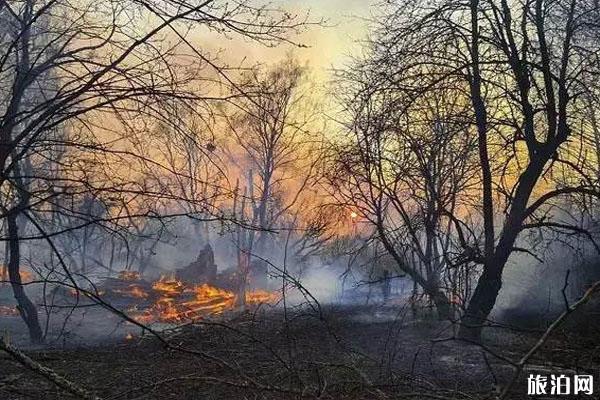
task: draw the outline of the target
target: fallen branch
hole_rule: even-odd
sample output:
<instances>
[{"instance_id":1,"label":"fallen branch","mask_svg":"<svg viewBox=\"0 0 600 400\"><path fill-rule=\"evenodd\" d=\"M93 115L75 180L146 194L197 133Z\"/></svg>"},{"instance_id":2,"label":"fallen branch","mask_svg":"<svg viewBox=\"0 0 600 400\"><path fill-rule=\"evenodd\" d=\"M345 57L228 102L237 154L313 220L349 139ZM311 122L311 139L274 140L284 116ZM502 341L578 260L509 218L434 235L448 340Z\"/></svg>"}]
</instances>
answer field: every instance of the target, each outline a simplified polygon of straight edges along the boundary
<instances>
[{"instance_id":1,"label":"fallen branch","mask_svg":"<svg viewBox=\"0 0 600 400\"><path fill-rule=\"evenodd\" d=\"M40 364L32 359L15 347L7 343L4 339L4 337L0 337L0 349L7 353L20 364L37 374L42 376L57 386L74 395L80 398L88 400L102 400L101 398L96 396L87 390L59 375L51 369Z\"/></svg>"}]
</instances>

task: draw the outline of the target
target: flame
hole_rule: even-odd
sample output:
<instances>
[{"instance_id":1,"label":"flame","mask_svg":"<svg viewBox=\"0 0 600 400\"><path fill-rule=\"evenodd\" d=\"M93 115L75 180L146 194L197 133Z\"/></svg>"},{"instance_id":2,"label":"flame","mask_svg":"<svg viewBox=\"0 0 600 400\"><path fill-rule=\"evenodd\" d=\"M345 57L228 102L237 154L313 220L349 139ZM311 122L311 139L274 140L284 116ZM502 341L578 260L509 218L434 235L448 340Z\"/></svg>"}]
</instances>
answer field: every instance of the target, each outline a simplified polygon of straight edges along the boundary
<instances>
[{"instance_id":1,"label":"flame","mask_svg":"<svg viewBox=\"0 0 600 400\"><path fill-rule=\"evenodd\" d=\"M163 322L170 323L178 323L200 319L209 315L217 315L235 308L236 296L233 292L206 284L187 286L180 281L170 278L162 277L153 283L152 288L159 296L150 307L140 311L137 307L133 307L128 310L134 319L141 323ZM246 304L253 305L264 303L275 303L278 299L278 294L265 291L248 291L246 295Z\"/></svg>"},{"instance_id":2,"label":"flame","mask_svg":"<svg viewBox=\"0 0 600 400\"><path fill-rule=\"evenodd\" d=\"M139 271L135 271L123 270L119 272L119 279L126 281L133 281L140 280L140 275Z\"/></svg>"},{"instance_id":3,"label":"flame","mask_svg":"<svg viewBox=\"0 0 600 400\"><path fill-rule=\"evenodd\" d=\"M162 293L167 296L172 297L181 294L184 290L184 286L182 282L177 280L173 278L168 278L162 275L158 280L153 283L152 287L153 289Z\"/></svg>"},{"instance_id":4,"label":"flame","mask_svg":"<svg viewBox=\"0 0 600 400\"><path fill-rule=\"evenodd\" d=\"M117 293L118 293L127 297L142 298L146 298L149 296L147 292L142 288L138 285L134 284L132 284L126 289L113 289L112 292Z\"/></svg>"},{"instance_id":5,"label":"flame","mask_svg":"<svg viewBox=\"0 0 600 400\"><path fill-rule=\"evenodd\" d=\"M132 300L136 299L143 300L138 303L129 305L126 309L127 314L139 323L148 324L156 322L173 323L181 323L200 319L210 315L217 315L229 310L234 310L236 306L236 294L231 291L206 284L190 285L172 277L162 276L151 284L137 278L140 274L129 274L130 271L122 271L119 276L123 282L138 281L115 287L104 287L100 294L105 292L119 295ZM246 304L251 306L265 303L274 305L279 299L279 295L275 292L269 292L264 290L246 291ZM76 294L76 290L72 288L72 294Z\"/></svg>"},{"instance_id":6,"label":"flame","mask_svg":"<svg viewBox=\"0 0 600 400\"><path fill-rule=\"evenodd\" d=\"M231 292L204 284L193 288L193 292L195 293L195 299L191 301L183 303L183 306L188 309L187 316L206 311L216 314L221 313L227 309L233 309L235 304L235 295Z\"/></svg>"},{"instance_id":7,"label":"flame","mask_svg":"<svg viewBox=\"0 0 600 400\"><path fill-rule=\"evenodd\" d=\"M276 303L279 299L278 293L274 292L270 292L262 290L258 290L254 291L246 293L246 302L249 304L259 304L263 303L270 304Z\"/></svg>"}]
</instances>

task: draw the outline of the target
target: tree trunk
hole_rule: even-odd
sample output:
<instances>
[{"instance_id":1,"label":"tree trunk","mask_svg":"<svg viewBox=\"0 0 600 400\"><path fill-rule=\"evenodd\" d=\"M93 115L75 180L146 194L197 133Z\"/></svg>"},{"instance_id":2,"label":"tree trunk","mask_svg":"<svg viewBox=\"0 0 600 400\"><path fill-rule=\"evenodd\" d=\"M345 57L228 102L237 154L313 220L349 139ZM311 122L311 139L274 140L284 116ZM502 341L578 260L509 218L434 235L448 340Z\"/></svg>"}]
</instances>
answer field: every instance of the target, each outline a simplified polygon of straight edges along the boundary
<instances>
[{"instance_id":1,"label":"tree trunk","mask_svg":"<svg viewBox=\"0 0 600 400\"><path fill-rule=\"evenodd\" d=\"M495 255L484 265L483 272L479 278L473 295L470 300L464 315L461 321L461 326L459 332L459 336L464 339L479 342L481 339L482 328L489 322L488 318L495 304L500 290L502 286L502 276L504 268L510 256L515 241L518 235L520 223L520 218L515 218L514 214L509 217L503 233L497 246Z\"/></svg>"},{"instance_id":2,"label":"tree trunk","mask_svg":"<svg viewBox=\"0 0 600 400\"><path fill-rule=\"evenodd\" d=\"M433 291L430 297L435 305L437 312L439 320L446 320L450 318L451 314L451 306L449 301L446 295L440 290L435 290L437 291Z\"/></svg>"},{"instance_id":3,"label":"tree trunk","mask_svg":"<svg viewBox=\"0 0 600 400\"><path fill-rule=\"evenodd\" d=\"M417 314L418 308L416 302L417 302L418 292L418 287L417 282L413 280L413 286L410 299L411 309L413 319L417 319Z\"/></svg>"},{"instance_id":4,"label":"tree trunk","mask_svg":"<svg viewBox=\"0 0 600 400\"><path fill-rule=\"evenodd\" d=\"M481 341L481 336L482 330L488 321L488 317L493 308L502 285L501 272L502 268L487 269L482 275L479 280L474 293L467 308L464 316L461 321L461 326L459 332L459 336L464 339L477 342Z\"/></svg>"},{"instance_id":5,"label":"tree trunk","mask_svg":"<svg viewBox=\"0 0 600 400\"><path fill-rule=\"evenodd\" d=\"M238 255L238 285L235 302L235 306L243 310L246 306L246 298L247 282L249 270L249 262L250 258L249 254L243 251L244 250L239 250Z\"/></svg>"},{"instance_id":6,"label":"tree trunk","mask_svg":"<svg viewBox=\"0 0 600 400\"><path fill-rule=\"evenodd\" d=\"M477 283L475 291L466 310L459 333L462 338L475 341L480 341L482 328L488 321L488 317L493 308L502 285L502 274L505 266L513 250L514 245L520 232L521 232L526 214L527 204L534 188L545 166L555 148L536 153L538 159L532 160L520 177L520 182L515 192L510 211L499 239L492 256L486 256L483 272Z\"/></svg>"},{"instance_id":7,"label":"tree trunk","mask_svg":"<svg viewBox=\"0 0 600 400\"><path fill-rule=\"evenodd\" d=\"M8 269L9 277L15 298L18 304L18 310L21 316L28 328L31 342L35 344L43 343L44 339L42 331L40 326L36 307L32 301L27 297L22 284L20 273L20 246L18 232L17 214L13 213L9 213L7 217L7 222L9 237L9 256Z\"/></svg>"}]
</instances>

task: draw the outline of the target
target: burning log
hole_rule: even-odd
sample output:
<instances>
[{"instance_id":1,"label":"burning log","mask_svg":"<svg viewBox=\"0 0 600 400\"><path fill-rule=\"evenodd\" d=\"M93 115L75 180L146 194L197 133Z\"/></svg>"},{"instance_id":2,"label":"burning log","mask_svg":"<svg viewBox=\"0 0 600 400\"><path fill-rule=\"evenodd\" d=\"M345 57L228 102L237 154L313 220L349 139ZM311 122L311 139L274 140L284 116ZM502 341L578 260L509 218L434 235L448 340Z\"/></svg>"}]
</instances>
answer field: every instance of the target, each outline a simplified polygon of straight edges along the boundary
<instances>
[{"instance_id":1,"label":"burning log","mask_svg":"<svg viewBox=\"0 0 600 400\"><path fill-rule=\"evenodd\" d=\"M169 323L178 323L200 319L206 316L220 314L228 310L234 310L239 302L238 296L232 288L220 288L205 282L198 284L183 281L176 277L161 276L158 280L151 283L140 278L138 274L126 271L120 273L118 278L107 278L99 287L105 299L113 304L123 307L130 316L139 322L146 323L162 322ZM275 303L278 299L278 294L265 291L247 291L244 296L245 304L250 305L255 305L263 303ZM234 277L227 275L228 279Z\"/></svg>"},{"instance_id":2,"label":"burning log","mask_svg":"<svg viewBox=\"0 0 600 400\"><path fill-rule=\"evenodd\" d=\"M121 271L117 277L108 277L96 287L98 295L111 304L122 309L134 319L142 323L152 323L156 322L177 323L194 320L236 309L238 305L243 304L251 306L264 303L275 303L278 299L278 294L265 291L239 291L240 275L234 270L225 271L218 275L212 248L207 244L200 253L196 261L175 272L174 276L162 276L154 282L144 280L137 271ZM77 296L77 291L73 289L70 296Z\"/></svg>"},{"instance_id":3,"label":"burning log","mask_svg":"<svg viewBox=\"0 0 600 400\"><path fill-rule=\"evenodd\" d=\"M158 281L154 282L152 285L152 289L163 294L164 295L169 297L173 297L178 296L183 293L185 288L183 283L176 279L172 278L168 278L164 276L161 276Z\"/></svg>"},{"instance_id":4,"label":"burning log","mask_svg":"<svg viewBox=\"0 0 600 400\"><path fill-rule=\"evenodd\" d=\"M134 275L126 275L122 272L118 278L106 278L103 283L99 287L99 291L106 300L119 305L130 305L130 303L135 302L139 305L149 305L151 302L150 295L152 291L152 285L148 282L142 279L134 278Z\"/></svg>"}]
</instances>

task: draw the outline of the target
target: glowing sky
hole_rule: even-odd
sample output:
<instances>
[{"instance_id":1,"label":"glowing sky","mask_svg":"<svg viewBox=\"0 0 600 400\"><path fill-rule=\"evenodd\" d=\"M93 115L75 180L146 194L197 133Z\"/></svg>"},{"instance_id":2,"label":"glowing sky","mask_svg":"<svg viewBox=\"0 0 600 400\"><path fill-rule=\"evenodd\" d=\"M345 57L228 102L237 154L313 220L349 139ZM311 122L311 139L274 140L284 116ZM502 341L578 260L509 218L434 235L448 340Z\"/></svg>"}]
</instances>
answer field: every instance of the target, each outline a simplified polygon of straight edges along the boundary
<instances>
[{"instance_id":1,"label":"glowing sky","mask_svg":"<svg viewBox=\"0 0 600 400\"><path fill-rule=\"evenodd\" d=\"M272 3L276 7L284 8L302 16L309 10L311 21L325 20L325 26L308 26L307 31L290 39L309 47L305 48L295 48L291 45L285 44L272 48L266 47L252 41L235 38L230 41L222 41L222 36L217 44L212 41L201 43L202 46L220 50L222 55L232 63L236 63L243 59L249 64L274 62L282 58L291 50L300 61L309 63L316 78L322 82L327 80L328 70L332 67L342 67L348 55L357 52L359 48L357 41L364 39L368 24L364 19L371 17L376 0L278 0Z\"/></svg>"},{"instance_id":2,"label":"glowing sky","mask_svg":"<svg viewBox=\"0 0 600 400\"><path fill-rule=\"evenodd\" d=\"M364 19L369 18L375 4L375 0L310 0L306 1L294 0L281 0L281 4L294 9L309 10L313 19L325 18L327 27L311 27L307 33L300 36L299 40L310 48L305 49L298 49L296 53L298 57L308 60L313 67L317 69L340 65L348 54L358 48L357 40L363 39L367 31L367 23ZM256 51L264 51L264 49L256 49Z\"/></svg>"}]
</instances>

